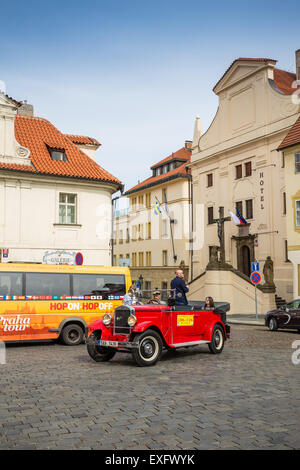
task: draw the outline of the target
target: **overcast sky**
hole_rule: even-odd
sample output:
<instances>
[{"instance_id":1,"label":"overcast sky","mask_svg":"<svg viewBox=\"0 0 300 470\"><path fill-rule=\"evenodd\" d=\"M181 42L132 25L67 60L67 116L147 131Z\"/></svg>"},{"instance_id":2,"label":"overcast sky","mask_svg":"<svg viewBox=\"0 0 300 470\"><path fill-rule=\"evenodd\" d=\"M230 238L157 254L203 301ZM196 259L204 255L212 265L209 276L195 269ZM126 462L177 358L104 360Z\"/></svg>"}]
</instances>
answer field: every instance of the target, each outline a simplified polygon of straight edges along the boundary
<instances>
[{"instance_id":1,"label":"overcast sky","mask_svg":"<svg viewBox=\"0 0 300 470\"><path fill-rule=\"evenodd\" d=\"M98 162L125 183L125 190L151 175L150 166L184 145L184 141L192 139L195 115L199 114L205 131L217 111L218 99L211 90L232 61L239 57L266 57L278 60L277 67L295 72L295 50L300 48L299 23L300 3L295 1L285 5L282 1L205 2L191 0L179 1L86 0L82 3L76 0L24 1L0 1L1 26L0 31L0 79L6 83L6 93L18 100L26 100L34 105L35 115L48 118L61 132L88 135L96 138L103 144L98 153Z\"/></svg>"}]
</instances>

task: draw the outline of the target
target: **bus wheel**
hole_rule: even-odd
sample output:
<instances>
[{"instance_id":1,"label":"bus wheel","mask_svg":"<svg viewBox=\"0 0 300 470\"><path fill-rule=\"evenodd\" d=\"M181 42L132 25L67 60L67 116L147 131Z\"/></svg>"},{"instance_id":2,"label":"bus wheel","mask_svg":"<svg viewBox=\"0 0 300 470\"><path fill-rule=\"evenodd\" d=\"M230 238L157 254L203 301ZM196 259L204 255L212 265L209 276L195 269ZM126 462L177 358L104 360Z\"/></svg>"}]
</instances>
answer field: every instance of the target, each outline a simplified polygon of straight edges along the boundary
<instances>
[{"instance_id":1,"label":"bus wheel","mask_svg":"<svg viewBox=\"0 0 300 470\"><path fill-rule=\"evenodd\" d=\"M77 324L69 324L63 328L61 335L61 339L63 343L69 346L73 346L81 344L83 341L84 334L83 330L81 326Z\"/></svg>"},{"instance_id":2,"label":"bus wheel","mask_svg":"<svg viewBox=\"0 0 300 470\"><path fill-rule=\"evenodd\" d=\"M87 347L88 353L93 360L97 362L104 362L108 361L113 358L116 352L117 351L113 349L108 347L102 347L98 345L98 341L100 338L100 336L96 334L93 333L88 337L87 342Z\"/></svg>"}]
</instances>

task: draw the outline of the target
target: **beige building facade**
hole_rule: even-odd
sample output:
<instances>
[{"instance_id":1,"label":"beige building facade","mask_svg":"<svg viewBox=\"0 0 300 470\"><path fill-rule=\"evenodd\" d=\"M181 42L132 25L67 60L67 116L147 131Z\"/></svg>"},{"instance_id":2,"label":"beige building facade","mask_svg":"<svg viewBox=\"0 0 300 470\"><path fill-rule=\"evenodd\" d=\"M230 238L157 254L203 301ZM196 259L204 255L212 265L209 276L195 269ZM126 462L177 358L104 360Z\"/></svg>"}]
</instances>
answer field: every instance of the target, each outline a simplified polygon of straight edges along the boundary
<instances>
[{"instance_id":1,"label":"beige building facade","mask_svg":"<svg viewBox=\"0 0 300 470\"><path fill-rule=\"evenodd\" d=\"M293 267L293 298L295 299L300 297L300 118L299 118L277 150L282 152L284 156L285 177L286 185L286 211L287 215L286 219L287 225L287 246L288 252L287 256Z\"/></svg>"},{"instance_id":2,"label":"beige building facade","mask_svg":"<svg viewBox=\"0 0 300 470\"><path fill-rule=\"evenodd\" d=\"M151 167L152 176L124 193L129 201L128 211L115 212L114 222L113 265L130 265L133 281L141 281L143 289L165 289L170 288L170 282L177 268L182 265L188 279L188 272L190 261L189 240L190 236L191 192L191 176L186 167L190 160L191 149L190 151L191 142L186 141L185 146L162 160Z\"/></svg>"},{"instance_id":3,"label":"beige building facade","mask_svg":"<svg viewBox=\"0 0 300 470\"><path fill-rule=\"evenodd\" d=\"M214 119L205 134L201 133L200 118L196 119L190 167L193 181L193 220L194 246L192 258L192 268L194 283L194 287L198 283L200 288L203 281L203 274L209 261L211 247L218 245L217 225L213 222L219 215L219 207L223 208L225 217L230 216L230 210L235 214L237 208L248 223L242 234L240 228L231 221L224 222L225 238L225 261L249 279L251 271L251 262L257 260L260 264L261 273L267 256L271 256L274 264L274 279L277 295L287 300L293 297L293 268L287 257L286 207L285 203L286 193L285 171L282 156L277 150L279 145L299 116L300 108L294 97L297 86L296 75L276 68L276 61L269 59L252 59L242 58L234 61L213 89L219 99L219 106ZM204 231L204 237L202 241L197 240L197 234Z\"/></svg>"}]
</instances>

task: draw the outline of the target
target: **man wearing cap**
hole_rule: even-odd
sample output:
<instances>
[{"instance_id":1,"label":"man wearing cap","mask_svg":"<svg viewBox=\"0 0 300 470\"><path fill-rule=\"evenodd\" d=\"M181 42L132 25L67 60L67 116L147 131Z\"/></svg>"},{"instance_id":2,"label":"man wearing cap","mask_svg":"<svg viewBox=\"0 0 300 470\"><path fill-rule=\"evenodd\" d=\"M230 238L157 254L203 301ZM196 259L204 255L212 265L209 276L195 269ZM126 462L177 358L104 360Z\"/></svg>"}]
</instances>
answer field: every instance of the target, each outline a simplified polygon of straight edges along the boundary
<instances>
[{"instance_id":1,"label":"man wearing cap","mask_svg":"<svg viewBox=\"0 0 300 470\"><path fill-rule=\"evenodd\" d=\"M155 291L153 294L153 299L148 303L159 305L166 305L166 303L165 302L161 300L161 295L160 291Z\"/></svg>"},{"instance_id":2,"label":"man wearing cap","mask_svg":"<svg viewBox=\"0 0 300 470\"><path fill-rule=\"evenodd\" d=\"M179 269L179 270L176 271L176 276L171 282L171 289L175 291L175 295L176 305L186 305L188 304L186 296L186 294L189 290L188 286L185 284L183 271Z\"/></svg>"}]
</instances>

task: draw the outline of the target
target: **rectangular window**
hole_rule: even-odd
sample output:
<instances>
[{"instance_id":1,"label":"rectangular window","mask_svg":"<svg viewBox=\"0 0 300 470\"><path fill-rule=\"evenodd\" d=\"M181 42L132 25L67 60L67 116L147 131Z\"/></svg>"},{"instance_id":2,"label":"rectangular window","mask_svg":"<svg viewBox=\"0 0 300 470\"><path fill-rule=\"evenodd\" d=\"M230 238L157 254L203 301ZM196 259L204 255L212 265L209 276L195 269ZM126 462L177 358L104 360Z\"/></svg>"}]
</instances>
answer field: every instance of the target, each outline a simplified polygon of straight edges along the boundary
<instances>
[{"instance_id":1,"label":"rectangular window","mask_svg":"<svg viewBox=\"0 0 300 470\"><path fill-rule=\"evenodd\" d=\"M143 226L142 224L138 224L138 238L139 240L143 240Z\"/></svg>"},{"instance_id":2,"label":"rectangular window","mask_svg":"<svg viewBox=\"0 0 300 470\"><path fill-rule=\"evenodd\" d=\"M151 208L151 193L147 193L146 196L146 206L147 208Z\"/></svg>"},{"instance_id":3,"label":"rectangular window","mask_svg":"<svg viewBox=\"0 0 300 470\"><path fill-rule=\"evenodd\" d=\"M139 252L139 266L142 266L140 267L144 266L144 254L143 252Z\"/></svg>"},{"instance_id":4,"label":"rectangular window","mask_svg":"<svg viewBox=\"0 0 300 470\"><path fill-rule=\"evenodd\" d=\"M236 171L236 179L238 179L242 178L242 165L238 165L235 167Z\"/></svg>"},{"instance_id":5,"label":"rectangular window","mask_svg":"<svg viewBox=\"0 0 300 470\"><path fill-rule=\"evenodd\" d=\"M113 266L116 266L117 264L117 259L116 255L113 255Z\"/></svg>"},{"instance_id":6,"label":"rectangular window","mask_svg":"<svg viewBox=\"0 0 300 470\"><path fill-rule=\"evenodd\" d=\"M149 299L151 299L151 281L145 281L145 291L147 291L143 293L144 298Z\"/></svg>"},{"instance_id":7,"label":"rectangular window","mask_svg":"<svg viewBox=\"0 0 300 470\"><path fill-rule=\"evenodd\" d=\"M62 296L71 295L70 282L70 274L42 273L25 273L26 284L26 291L25 295L34 296Z\"/></svg>"},{"instance_id":8,"label":"rectangular window","mask_svg":"<svg viewBox=\"0 0 300 470\"><path fill-rule=\"evenodd\" d=\"M59 161L67 161L66 155L64 150L53 149L49 149L51 156L52 160Z\"/></svg>"},{"instance_id":9,"label":"rectangular window","mask_svg":"<svg viewBox=\"0 0 300 470\"><path fill-rule=\"evenodd\" d=\"M300 153L296 153L295 156L295 173L299 173L300 171Z\"/></svg>"},{"instance_id":10,"label":"rectangular window","mask_svg":"<svg viewBox=\"0 0 300 470\"><path fill-rule=\"evenodd\" d=\"M213 186L213 174L208 174L207 177L207 187L209 187Z\"/></svg>"},{"instance_id":11,"label":"rectangular window","mask_svg":"<svg viewBox=\"0 0 300 470\"><path fill-rule=\"evenodd\" d=\"M253 219L253 201L252 199L250 200L246 200L246 219Z\"/></svg>"},{"instance_id":12,"label":"rectangular window","mask_svg":"<svg viewBox=\"0 0 300 470\"><path fill-rule=\"evenodd\" d=\"M282 158L281 163L282 161L281 167L284 168L285 168L285 156L283 152L282 154Z\"/></svg>"},{"instance_id":13,"label":"rectangular window","mask_svg":"<svg viewBox=\"0 0 300 470\"><path fill-rule=\"evenodd\" d=\"M97 274L73 274L73 295L76 296L93 295L97 295L102 296L103 300L107 300L108 296L114 295L118 296L125 295L126 291L125 280L125 276L116 274L104 274L101 273Z\"/></svg>"},{"instance_id":14,"label":"rectangular window","mask_svg":"<svg viewBox=\"0 0 300 470\"><path fill-rule=\"evenodd\" d=\"M151 222L148 222L147 225L147 239L151 239Z\"/></svg>"},{"instance_id":15,"label":"rectangular window","mask_svg":"<svg viewBox=\"0 0 300 470\"><path fill-rule=\"evenodd\" d=\"M295 203L295 212L296 226L299 227L300 227L300 200L296 200Z\"/></svg>"},{"instance_id":16,"label":"rectangular window","mask_svg":"<svg viewBox=\"0 0 300 470\"><path fill-rule=\"evenodd\" d=\"M144 204L144 196L142 195L143 196L139 196L138 199L139 209L142 209Z\"/></svg>"},{"instance_id":17,"label":"rectangular window","mask_svg":"<svg viewBox=\"0 0 300 470\"><path fill-rule=\"evenodd\" d=\"M146 266L149 267L152 265L151 255L151 251L147 251L146 254Z\"/></svg>"},{"instance_id":18,"label":"rectangular window","mask_svg":"<svg viewBox=\"0 0 300 470\"><path fill-rule=\"evenodd\" d=\"M247 176L251 176L252 174L252 166L251 162L247 162L245 165L245 174L246 178Z\"/></svg>"},{"instance_id":19,"label":"rectangular window","mask_svg":"<svg viewBox=\"0 0 300 470\"><path fill-rule=\"evenodd\" d=\"M286 194L287 193L283 192L283 215L286 215Z\"/></svg>"},{"instance_id":20,"label":"rectangular window","mask_svg":"<svg viewBox=\"0 0 300 470\"><path fill-rule=\"evenodd\" d=\"M162 282L161 284L162 288L161 297L163 301L167 301L168 295L168 283L166 282Z\"/></svg>"},{"instance_id":21,"label":"rectangular window","mask_svg":"<svg viewBox=\"0 0 300 470\"><path fill-rule=\"evenodd\" d=\"M75 194L70 194L60 193L59 196L59 223L62 224L76 224L76 204L77 198Z\"/></svg>"},{"instance_id":22,"label":"rectangular window","mask_svg":"<svg viewBox=\"0 0 300 470\"><path fill-rule=\"evenodd\" d=\"M129 243L130 241L130 233L129 228L126 228L126 243Z\"/></svg>"},{"instance_id":23,"label":"rectangular window","mask_svg":"<svg viewBox=\"0 0 300 470\"><path fill-rule=\"evenodd\" d=\"M162 266L166 266L168 265L167 250L163 250L162 253Z\"/></svg>"},{"instance_id":24,"label":"rectangular window","mask_svg":"<svg viewBox=\"0 0 300 470\"><path fill-rule=\"evenodd\" d=\"M213 218L214 220L213 211L213 207L208 207L208 224L213 224Z\"/></svg>"},{"instance_id":25,"label":"rectangular window","mask_svg":"<svg viewBox=\"0 0 300 470\"><path fill-rule=\"evenodd\" d=\"M236 210L237 208L239 212L241 216L242 214L243 216L243 205L242 201L238 201L237 203L236 201Z\"/></svg>"},{"instance_id":26,"label":"rectangular window","mask_svg":"<svg viewBox=\"0 0 300 470\"><path fill-rule=\"evenodd\" d=\"M123 244L123 230L120 230L119 233L119 244Z\"/></svg>"},{"instance_id":27,"label":"rectangular window","mask_svg":"<svg viewBox=\"0 0 300 470\"><path fill-rule=\"evenodd\" d=\"M131 199L131 207L132 211L136 211L136 203L137 201L136 197L135 197Z\"/></svg>"},{"instance_id":28,"label":"rectangular window","mask_svg":"<svg viewBox=\"0 0 300 470\"><path fill-rule=\"evenodd\" d=\"M132 266L135 267L137 266L137 253L132 253Z\"/></svg>"},{"instance_id":29,"label":"rectangular window","mask_svg":"<svg viewBox=\"0 0 300 470\"><path fill-rule=\"evenodd\" d=\"M5 296L21 296L22 294L22 273L13 273L4 272L0 273L0 295Z\"/></svg>"}]
</instances>

